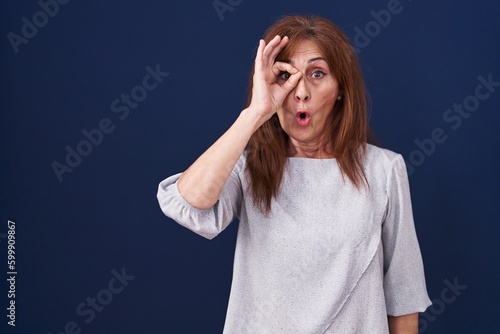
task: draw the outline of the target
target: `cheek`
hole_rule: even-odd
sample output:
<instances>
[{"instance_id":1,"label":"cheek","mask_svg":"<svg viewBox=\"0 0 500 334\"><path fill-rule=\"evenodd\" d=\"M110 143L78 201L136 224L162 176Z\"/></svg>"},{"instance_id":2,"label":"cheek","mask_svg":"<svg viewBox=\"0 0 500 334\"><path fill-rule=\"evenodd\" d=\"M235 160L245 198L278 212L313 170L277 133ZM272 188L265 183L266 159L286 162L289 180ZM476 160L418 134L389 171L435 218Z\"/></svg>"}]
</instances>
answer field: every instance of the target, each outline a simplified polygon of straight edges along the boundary
<instances>
[{"instance_id":1,"label":"cheek","mask_svg":"<svg viewBox=\"0 0 500 334\"><path fill-rule=\"evenodd\" d=\"M276 113L278 117L279 122L281 126L281 128L285 129L286 127L286 112L284 108L284 106L281 107Z\"/></svg>"},{"instance_id":2,"label":"cheek","mask_svg":"<svg viewBox=\"0 0 500 334\"><path fill-rule=\"evenodd\" d=\"M297 106L295 100L293 96L293 90L291 93L287 95L282 104L281 108L277 110L277 114L280 120L281 124L286 120L290 121L291 118L294 118L295 113L295 109Z\"/></svg>"},{"instance_id":3,"label":"cheek","mask_svg":"<svg viewBox=\"0 0 500 334\"><path fill-rule=\"evenodd\" d=\"M324 106L328 106L330 109L334 107L333 106L335 102L338 95L338 89L336 85L330 85L327 87L325 87L321 89L318 89L317 94L316 93L317 99L316 101L319 105Z\"/></svg>"},{"instance_id":4,"label":"cheek","mask_svg":"<svg viewBox=\"0 0 500 334\"><path fill-rule=\"evenodd\" d=\"M282 109L284 109L285 113L286 111L290 112L290 111L293 107L295 103L294 95L295 91L293 89L285 98L283 102L281 110Z\"/></svg>"}]
</instances>

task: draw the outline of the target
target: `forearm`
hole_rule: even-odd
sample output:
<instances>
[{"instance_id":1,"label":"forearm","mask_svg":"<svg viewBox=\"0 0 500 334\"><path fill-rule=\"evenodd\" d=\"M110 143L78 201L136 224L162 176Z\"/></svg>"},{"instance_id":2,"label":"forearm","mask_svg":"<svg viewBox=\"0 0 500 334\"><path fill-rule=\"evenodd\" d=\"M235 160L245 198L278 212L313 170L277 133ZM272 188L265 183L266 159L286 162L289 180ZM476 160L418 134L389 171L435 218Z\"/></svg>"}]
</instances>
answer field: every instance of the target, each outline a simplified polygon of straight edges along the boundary
<instances>
[{"instance_id":1,"label":"forearm","mask_svg":"<svg viewBox=\"0 0 500 334\"><path fill-rule=\"evenodd\" d=\"M241 112L238 118L228 130L206 151L180 176L178 183L178 188L180 193L186 201L195 207L201 209L206 209L212 207L218 200L222 189L230 174L255 130L265 121L259 118L258 114L247 108Z\"/></svg>"},{"instance_id":2,"label":"forearm","mask_svg":"<svg viewBox=\"0 0 500 334\"><path fill-rule=\"evenodd\" d=\"M419 313L414 313L412 314L404 315L395 317L393 316L388 316L388 320L389 324L390 334L418 334L418 321Z\"/></svg>"}]
</instances>

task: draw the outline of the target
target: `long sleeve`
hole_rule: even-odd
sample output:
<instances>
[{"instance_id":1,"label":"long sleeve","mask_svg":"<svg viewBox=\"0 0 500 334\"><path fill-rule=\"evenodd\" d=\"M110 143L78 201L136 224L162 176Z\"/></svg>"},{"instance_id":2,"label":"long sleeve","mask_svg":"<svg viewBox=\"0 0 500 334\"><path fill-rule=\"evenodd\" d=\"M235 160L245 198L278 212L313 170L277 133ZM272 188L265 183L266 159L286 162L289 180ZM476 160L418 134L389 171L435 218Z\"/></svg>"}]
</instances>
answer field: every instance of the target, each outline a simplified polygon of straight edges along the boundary
<instances>
[{"instance_id":1,"label":"long sleeve","mask_svg":"<svg viewBox=\"0 0 500 334\"><path fill-rule=\"evenodd\" d=\"M387 311L388 315L396 316L420 312L424 312L431 302L427 294L423 264L414 224L408 178L404 161L401 155L396 155L388 172L387 185L387 191L388 199L386 215L383 225L382 236L384 251L384 287Z\"/></svg>"},{"instance_id":2,"label":"long sleeve","mask_svg":"<svg viewBox=\"0 0 500 334\"><path fill-rule=\"evenodd\" d=\"M204 210L197 209L185 200L179 192L177 185L177 181L180 177L181 173L168 177L159 184L157 196L160 206L164 214L183 226L200 235L208 239L212 239L224 230L235 218L239 217L242 198L242 189L240 175L244 167L245 157L242 155L223 187L220 197L216 204L211 208Z\"/></svg>"}]
</instances>

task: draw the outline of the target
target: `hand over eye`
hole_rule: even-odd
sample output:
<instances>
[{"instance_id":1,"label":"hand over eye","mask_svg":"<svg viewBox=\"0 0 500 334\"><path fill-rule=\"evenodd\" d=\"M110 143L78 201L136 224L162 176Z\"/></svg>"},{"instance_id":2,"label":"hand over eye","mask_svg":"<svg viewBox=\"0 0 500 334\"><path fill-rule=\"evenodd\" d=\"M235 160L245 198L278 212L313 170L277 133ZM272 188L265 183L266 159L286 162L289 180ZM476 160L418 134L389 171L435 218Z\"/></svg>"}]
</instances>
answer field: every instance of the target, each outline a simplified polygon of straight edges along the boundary
<instances>
[{"instance_id":1,"label":"hand over eye","mask_svg":"<svg viewBox=\"0 0 500 334\"><path fill-rule=\"evenodd\" d=\"M303 74L289 63L275 61L276 57L288 42L288 37L284 37L276 36L266 45L263 40L260 41L255 60L255 66L253 80L252 98L250 106L255 109L258 114L263 115L265 119L269 119L281 106L284 100L297 84Z\"/></svg>"},{"instance_id":2,"label":"hand over eye","mask_svg":"<svg viewBox=\"0 0 500 334\"><path fill-rule=\"evenodd\" d=\"M282 71L278 76L277 79L285 80L285 81L289 79L291 75L290 73L286 71Z\"/></svg>"}]
</instances>

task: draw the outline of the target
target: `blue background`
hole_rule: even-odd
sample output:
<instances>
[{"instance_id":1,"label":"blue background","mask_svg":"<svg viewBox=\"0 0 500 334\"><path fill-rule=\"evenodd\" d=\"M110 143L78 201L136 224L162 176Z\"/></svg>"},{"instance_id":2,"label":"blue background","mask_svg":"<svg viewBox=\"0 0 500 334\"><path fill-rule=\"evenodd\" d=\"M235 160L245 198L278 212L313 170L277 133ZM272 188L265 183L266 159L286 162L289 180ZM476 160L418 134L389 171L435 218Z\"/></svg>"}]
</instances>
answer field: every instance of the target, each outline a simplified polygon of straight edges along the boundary
<instances>
[{"instance_id":1,"label":"blue background","mask_svg":"<svg viewBox=\"0 0 500 334\"><path fill-rule=\"evenodd\" d=\"M268 26L283 14L310 13L322 15L336 22L353 41L358 30L372 29L370 40L360 47L359 57L372 100L371 123L383 146L402 154L409 163L416 162L410 177L415 221L424 261L429 295L437 303L420 322L422 333L499 333L500 268L498 259L500 234L498 208L500 197L499 154L500 86L454 129L443 117L446 111L475 93L479 76L500 82L500 1L459 1L401 0L399 13L392 15L390 23L375 29L373 13L387 8L388 1L298 1L232 0L231 11L224 12L221 19L211 1L69 1L25 44L19 44L17 54L7 36L11 32L22 36L23 16L33 23L33 15L42 9L36 1L6 1L1 2L1 94L0 143L1 150L0 199L0 287L1 331L17 333L60 333L71 320L84 333L221 333L229 297L237 222L210 242L165 218L156 201L158 181L183 170L228 128L245 105L246 86L258 40ZM52 167L54 160L65 165L66 145L74 149L85 138L81 131L94 129L107 117L114 127L70 173L63 173L61 183ZM157 67L168 74L124 120L111 110L111 103L142 83L147 67ZM136 276L88 323L76 311L77 305L107 289L114 271ZM16 328L7 327L7 220L16 222ZM435 128L442 128L447 139L424 154L414 141L428 139ZM464 285L452 302L442 302L446 282Z\"/></svg>"}]
</instances>

